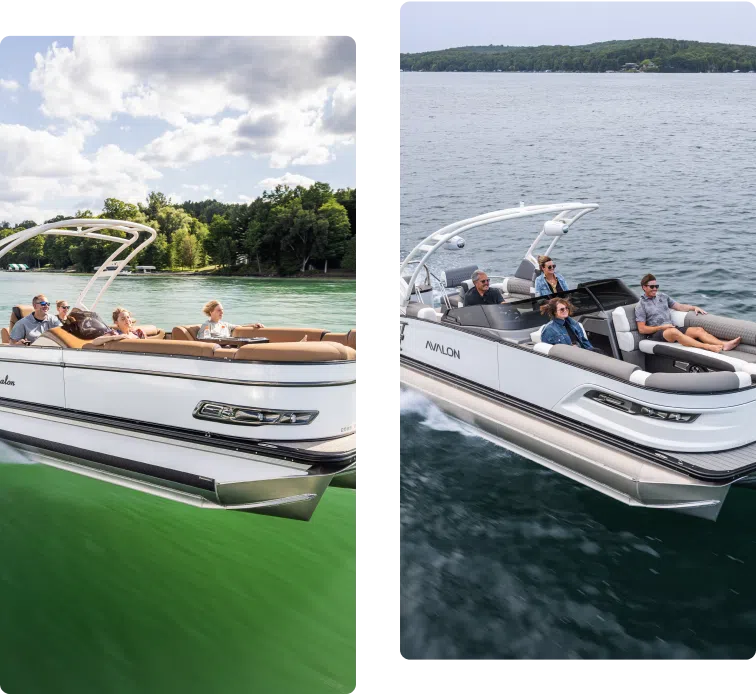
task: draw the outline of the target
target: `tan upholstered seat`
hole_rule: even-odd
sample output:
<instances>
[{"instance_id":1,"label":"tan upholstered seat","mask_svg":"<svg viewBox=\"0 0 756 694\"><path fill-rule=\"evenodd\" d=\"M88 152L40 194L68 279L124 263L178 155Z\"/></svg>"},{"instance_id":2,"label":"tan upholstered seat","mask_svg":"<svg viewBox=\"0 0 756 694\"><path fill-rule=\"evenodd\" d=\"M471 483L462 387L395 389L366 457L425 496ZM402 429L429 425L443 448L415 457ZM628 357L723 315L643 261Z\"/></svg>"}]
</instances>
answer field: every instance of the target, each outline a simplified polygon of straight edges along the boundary
<instances>
[{"instance_id":1,"label":"tan upholstered seat","mask_svg":"<svg viewBox=\"0 0 756 694\"><path fill-rule=\"evenodd\" d=\"M306 335L309 342L319 342L326 331L321 329L307 328L274 327L266 328L257 328L242 326L235 328L233 334L234 337L246 338L257 337L266 337L271 343L294 342L300 342Z\"/></svg>"},{"instance_id":2,"label":"tan upholstered seat","mask_svg":"<svg viewBox=\"0 0 756 694\"><path fill-rule=\"evenodd\" d=\"M8 329L2 328L2 344L9 344L10 340L10 333L16 322L20 319L32 313L34 309L32 305L17 305L12 308Z\"/></svg>"},{"instance_id":3,"label":"tan upholstered seat","mask_svg":"<svg viewBox=\"0 0 756 694\"><path fill-rule=\"evenodd\" d=\"M345 333L331 333L329 332L323 335L322 340L336 342L352 348L356 350L356 330L350 330Z\"/></svg>"},{"instance_id":4,"label":"tan upholstered seat","mask_svg":"<svg viewBox=\"0 0 756 694\"><path fill-rule=\"evenodd\" d=\"M213 356L216 358L231 359L235 357L237 350L238 349L234 348L219 347L215 351Z\"/></svg>"},{"instance_id":5,"label":"tan upholstered seat","mask_svg":"<svg viewBox=\"0 0 756 694\"><path fill-rule=\"evenodd\" d=\"M356 351L344 345L333 342L309 342L269 343L243 346L238 349L234 360L277 362L314 362L333 361L356 360Z\"/></svg>"},{"instance_id":6,"label":"tan upholstered seat","mask_svg":"<svg viewBox=\"0 0 756 694\"><path fill-rule=\"evenodd\" d=\"M179 326L174 327L171 334L173 340L192 341L196 340L197 332L200 326L198 323L197 325Z\"/></svg>"},{"instance_id":7,"label":"tan upholstered seat","mask_svg":"<svg viewBox=\"0 0 756 694\"><path fill-rule=\"evenodd\" d=\"M8 328L4 328L0 329L0 342L3 344L9 344L10 340L10 334Z\"/></svg>"},{"instance_id":8,"label":"tan upholstered seat","mask_svg":"<svg viewBox=\"0 0 756 694\"><path fill-rule=\"evenodd\" d=\"M129 352L156 354L164 354L182 356L188 356L212 358L218 346L213 343L199 343L193 340L179 340L135 339L127 338L122 340L110 342L97 346L85 345L85 349L92 349L108 351Z\"/></svg>"},{"instance_id":9,"label":"tan upholstered seat","mask_svg":"<svg viewBox=\"0 0 756 694\"><path fill-rule=\"evenodd\" d=\"M43 333L43 336L50 339L61 347L76 349L81 349L91 341L81 339L69 333L61 327L55 327Z\"/></svg>"}]
</instances>

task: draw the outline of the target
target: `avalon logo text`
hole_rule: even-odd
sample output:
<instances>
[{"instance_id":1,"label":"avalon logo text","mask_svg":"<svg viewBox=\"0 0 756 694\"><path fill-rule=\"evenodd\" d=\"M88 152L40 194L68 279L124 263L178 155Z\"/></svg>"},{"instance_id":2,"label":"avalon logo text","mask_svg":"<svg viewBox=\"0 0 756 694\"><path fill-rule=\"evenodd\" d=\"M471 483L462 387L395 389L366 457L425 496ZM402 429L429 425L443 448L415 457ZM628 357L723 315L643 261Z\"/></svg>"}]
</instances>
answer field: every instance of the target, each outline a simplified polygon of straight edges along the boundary
<instances>
[{"instance_id":1,"label":"avalon logo text","mask_svg":"<svg viewBox=\"0 0 756 694\"><path fill-rule=\"evenodd\" d=\"M4 379L0 379L0 385L2 385L15 386L15 382L9 379L8 375L6 375Z\"/></svg>"},{"instance_id":2,"label":"avalon logo text","mask_svg":"<svg viewBox=\"0 0 756 694\"><path fill-rule=\"evenodd\" d=\"M460 359L460 354L459 350L455 349L436 343L427 340L426 344L426 348L431 350L454 358Z\"/></svg>"}]
</instances>

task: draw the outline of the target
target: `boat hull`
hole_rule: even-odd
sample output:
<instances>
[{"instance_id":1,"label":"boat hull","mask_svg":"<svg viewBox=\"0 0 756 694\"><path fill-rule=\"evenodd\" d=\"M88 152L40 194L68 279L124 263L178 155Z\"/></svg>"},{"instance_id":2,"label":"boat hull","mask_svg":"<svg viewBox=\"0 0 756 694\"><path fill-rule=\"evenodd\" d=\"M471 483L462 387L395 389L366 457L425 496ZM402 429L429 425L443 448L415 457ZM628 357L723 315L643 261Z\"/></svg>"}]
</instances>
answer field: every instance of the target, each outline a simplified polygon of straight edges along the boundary
<instances>
[{"instance_id":1,"label":"boat hull","mask_svg":"<svg viewBox=\"0 0 756 694\"><path fill-rule=\"evenodd\" d=\"M404 386L420 393L436 404L443 412L472 426L485 438L580 483L628 505L673 510L715 521L731 485L706 482L650 462L646 458L605 444L584 434L539 418L528 412L502 403L403 361L401 368L401 381Z\"/></svg>"},{"instance_id":2,"label":"boat hull","mask_svg":"<svg viewBox=\"0 0 756 694\"><path fill-rule=\"evenodd\" d=\"M230 363L223 360L148 354L4 346L0 352L0 439L25 458L202 508L222 508L309 520L325 490L337 476L336 485L353 486L356 461L354 362L299 363ZM270 420L257 421L257 413L270 415Z\"/></svg>"}]
</instances>

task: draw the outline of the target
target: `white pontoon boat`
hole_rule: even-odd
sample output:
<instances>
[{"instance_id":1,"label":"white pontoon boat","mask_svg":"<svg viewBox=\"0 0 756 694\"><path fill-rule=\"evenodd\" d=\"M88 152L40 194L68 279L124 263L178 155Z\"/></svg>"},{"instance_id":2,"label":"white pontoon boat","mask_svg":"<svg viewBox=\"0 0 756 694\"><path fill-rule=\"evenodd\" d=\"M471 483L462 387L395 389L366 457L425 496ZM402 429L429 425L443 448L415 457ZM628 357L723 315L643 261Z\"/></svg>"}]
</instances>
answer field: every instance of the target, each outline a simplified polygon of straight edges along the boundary
<instances>
[{"instance_id":1,"label":"white pontoon boat","mask_svg":"<svg viewBox=\"0 0 756 694\"><path fill-rule=\"evenodd\" d=\"M355 486L355 418L356 332L334 333L319 329L238 327L230 340L198 341L197 326L176 326L171 334L143 325L149 339L84 340L64 327L49 330L30 346L9 345L9 330L4 329L0 349L0 440L36 461L199 507L233 509L308 520L328 485ZM132 222L96 219L74 219L23 230L0 240L0 258L18 245L38 235L64 235L114 242L117 248L84 287L73 308L87 310L87 297L97 293L91 304L92 312L121 269L156 238L154 229ZM31 311L33 307L14 306L10 325Z\"/></svg>"},{"instance_id":2,"label":"white pontoon boat","mask_svg":"<svg viewBox=\"0 0 756 694\"><path fill-rule=\"evenodd\" d=\"M633 312L638 299L619 279L590 281L559 295L569 297L584 332L601 354L566 345L550 345L540 342L540 333L547 320L538 310L545 299L534 297L534 281L539 269L533 252L545 242L547 255L580 218L599 207L594 204L570 203L513 208L489 213L448 225L420 242L405 259L400 269L401 383L426 395L447 413L477 428L488 439L628 505L671 509L715 520L731 484L751 485L756 478L756 323L706 314L672 312L676 326L700 326L724 341L742 335L742 344L733 351L718 353L645 339L638 333ZM549 216L514 275L491 284L503 292L505 304L464 306L464 292L472 287L471 274L476 265L446 271L443 279L432 272L428 262L439 250L465 245L460 235L493 223L538 216Z\"/></svg>"}]
</instances>

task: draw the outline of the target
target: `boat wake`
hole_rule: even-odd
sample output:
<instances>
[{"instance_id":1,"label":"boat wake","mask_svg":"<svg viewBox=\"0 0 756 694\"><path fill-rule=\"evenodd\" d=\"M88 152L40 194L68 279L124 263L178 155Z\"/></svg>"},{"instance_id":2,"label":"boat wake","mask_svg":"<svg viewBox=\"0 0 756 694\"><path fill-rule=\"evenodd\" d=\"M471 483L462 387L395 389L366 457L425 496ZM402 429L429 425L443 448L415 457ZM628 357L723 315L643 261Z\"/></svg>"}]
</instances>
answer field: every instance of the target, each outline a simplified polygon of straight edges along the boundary
<instances>
[{"instance_id":1,"label":"boat wake","mask_svg":"<svg viewBox=\"0 0 756 694\"><path fill-rule=\"evenodd\" d=\"M430 400L417 392L402 388L400 396L400 411L402 415L409 414L414 414L423 418L421 424L435 431L442 431L457 432L467 437L474 438L483 438L478 431L460 421L453 418L444 413Z\"/></svg>"},{"instance_id":2,"label":"boat wake","mask_svg":"<svg viewBox=\"0 0 756 694\"><path fill-rule=\"evenodd\" d=\"M18 450L11 447L3 441L0 441L0 464L34 464L35 462L29 455L23 453Z\"/></svg>"}]
</instances>

